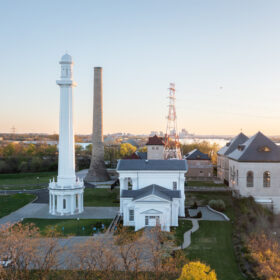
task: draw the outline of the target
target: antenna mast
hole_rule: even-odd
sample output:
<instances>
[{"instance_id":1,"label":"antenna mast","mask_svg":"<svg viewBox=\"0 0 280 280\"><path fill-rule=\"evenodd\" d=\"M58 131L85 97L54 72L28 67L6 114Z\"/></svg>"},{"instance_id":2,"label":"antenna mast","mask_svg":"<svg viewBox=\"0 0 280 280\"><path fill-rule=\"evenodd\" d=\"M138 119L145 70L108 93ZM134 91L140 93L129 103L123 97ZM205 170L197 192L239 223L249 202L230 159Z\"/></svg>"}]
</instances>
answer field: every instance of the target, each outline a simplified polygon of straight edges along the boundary
<instances>
[{"instance_id":1,"label":"antenna mast","mask_svg":"<svg viewBox=\"0 0 280 280\"><path fill-rule=\"evenodd\" d=\"M177 132L177 119L175 101L176 100L175 93L175 85L174 83L170 83L168 99L169 99L167 122L167 125L165 137L165 150L164 155L165 159L176 158L176 159L180 159L182 158L180 148L179 138Z\"/></svg>"}]
</instances>

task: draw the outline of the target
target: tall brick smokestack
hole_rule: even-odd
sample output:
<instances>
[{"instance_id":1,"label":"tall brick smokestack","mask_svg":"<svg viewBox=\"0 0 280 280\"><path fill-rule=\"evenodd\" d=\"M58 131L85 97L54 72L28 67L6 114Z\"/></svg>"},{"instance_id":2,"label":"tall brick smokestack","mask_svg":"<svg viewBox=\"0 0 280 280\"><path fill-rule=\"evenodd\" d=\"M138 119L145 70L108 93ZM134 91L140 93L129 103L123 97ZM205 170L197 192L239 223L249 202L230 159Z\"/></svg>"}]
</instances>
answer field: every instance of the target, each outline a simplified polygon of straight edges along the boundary
<instances>
[{"instance_id":1,"label":"tall brick smokestack","mask_svg":"<svg viewBox=\"0 0 280 280\"><path fill-rule=\"evenodd\" d=\"M92 147L92 155L90 168L86 177L85 180L89 182L102 182L110 180L110 178L107 172L104 161L104 154L103 131L103 99L102 76L102 67L94 67L94 89L93 120L93 124Z\"/></svg>"}]
</instances>

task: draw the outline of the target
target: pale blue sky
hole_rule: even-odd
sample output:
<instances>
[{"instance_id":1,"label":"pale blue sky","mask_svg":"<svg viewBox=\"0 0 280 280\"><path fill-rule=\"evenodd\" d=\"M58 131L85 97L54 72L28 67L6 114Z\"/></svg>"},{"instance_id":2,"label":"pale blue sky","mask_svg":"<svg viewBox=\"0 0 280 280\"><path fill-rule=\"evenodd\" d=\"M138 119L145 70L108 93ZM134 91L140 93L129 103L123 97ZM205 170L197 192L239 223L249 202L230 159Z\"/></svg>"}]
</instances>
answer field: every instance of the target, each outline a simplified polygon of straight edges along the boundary
<instances>
[{"instance_id":1,"label":"pale blue sky","mask_svg":"<svg viewBox=\"0 0 280 280\"><path fill-rule=\"evenodd\" d=\"M91 133L92 119L92 110L93 66L103 66L104 96L104 133L117 132L147 133L151 130L166 130L167 98L169 82L175 82L177 91L177 103L178 127L200 134L237 134L241 129L248 134L254 134L258 129L269 135L280 135L280 0L189 0L93 1L62 1L0 0L0 57L1 65L0 88L0 132L10 132L13 124L19 132L58 132L59 88L55 83L59 76L60 66L57 62L67 49L74 59L74 78L78 85L75 89L75 125L77 133Z\"/></svg>"}]
</instances>

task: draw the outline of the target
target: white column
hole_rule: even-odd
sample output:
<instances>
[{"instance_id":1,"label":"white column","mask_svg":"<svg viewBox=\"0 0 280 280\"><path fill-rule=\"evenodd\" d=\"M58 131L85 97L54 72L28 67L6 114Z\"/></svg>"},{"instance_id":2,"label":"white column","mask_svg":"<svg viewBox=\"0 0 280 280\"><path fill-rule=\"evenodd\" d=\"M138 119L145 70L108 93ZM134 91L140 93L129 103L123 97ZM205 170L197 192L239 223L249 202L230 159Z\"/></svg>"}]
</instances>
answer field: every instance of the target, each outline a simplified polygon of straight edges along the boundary
<instances>
[{"instance_id":1,"label":"white column","mask_svg":"<svg viewBox=\"0 0 280 280\"><path fill-rule=\"evenodd\" d=\"M55 214L55 209L56 211L55 206L55 196L53 193L52 198L52 213Z\"/></svg>"},{"instance_id":2,"label":"white column","mask_svg":"<svg viewBox=\"0 0 280 280\"><path fill-rule=\"evenodd\" d=\"M75 202L74 198L75 200L75 195L72 195L71 198L71 214L73 214L75 210Z\"/></svg>"},{"instance_id":3,"label":"white column","mask_svg":"<svg viewBox=\"0 0 280 280\"><path fill-rule=\"evenodd\" d=\"M82 198L81 200L82 197L80 193L78 196L78 203L79 213L83 212L82 211L82 207L81 209L82 203Z\"/></svg>"},{"instance_id":4,"label":"white column","mask_svg":"<svg viewBox=\"0 0 280 280\"><path fill-rule=\"evenodd\" d=\"M59 186L72 186L75 182L75 152L74 143L73 120L73 95L72 88L77 85L72 78L72 68L73 64L71 56L65 54L62 58L60 62L61 66L61 79L56 82L60 87L60 112L59 135L59 155L58 178L58 182L57 182Z\"/></svg>"},{"instance_id":5,"label":"white column","mask_svg":"<svg viewBox=\"0 0 280 280\"><path fill-rule=\"evenodd\" d=\"M51 213L52 206L51 195L49 192L49 213Z\"/></svg>"}]
</instances>

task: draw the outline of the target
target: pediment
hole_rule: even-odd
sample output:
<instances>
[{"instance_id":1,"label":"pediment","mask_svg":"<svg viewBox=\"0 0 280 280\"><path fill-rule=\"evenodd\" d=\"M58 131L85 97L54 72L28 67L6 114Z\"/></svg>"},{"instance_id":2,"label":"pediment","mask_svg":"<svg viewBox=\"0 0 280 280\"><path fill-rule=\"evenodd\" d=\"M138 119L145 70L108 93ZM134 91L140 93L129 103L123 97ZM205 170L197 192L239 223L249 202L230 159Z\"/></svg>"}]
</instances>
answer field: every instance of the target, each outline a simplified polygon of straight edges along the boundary
<instances>
[{"instance_id":1,"label":"pediment","mask_svg":"<svg viewBox=\"0 0 280 280\"><path fill-rule=\"evenodd\" d=\"M165 202L170 200L163 198L162 198L156 195L147 195L149 196L138 198L140 199L136 199L133 201L138 202L146 202L144 201L149 202L157 201L162 202L160 201Z\"/></svg>"},{"instance_id":2,"label":"pediment","mask_svg":"<svg viewBox=\"0 0 280 280\"><path fill-rule=\"evenodd\" d=\"M139 213L142 214L162 214L162 212L154 209L151 209L147 210L143 212Z\"/></svg>"}]
</instances>

